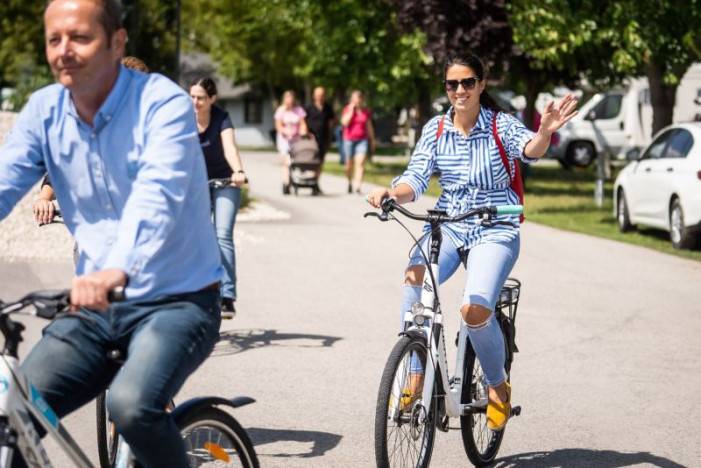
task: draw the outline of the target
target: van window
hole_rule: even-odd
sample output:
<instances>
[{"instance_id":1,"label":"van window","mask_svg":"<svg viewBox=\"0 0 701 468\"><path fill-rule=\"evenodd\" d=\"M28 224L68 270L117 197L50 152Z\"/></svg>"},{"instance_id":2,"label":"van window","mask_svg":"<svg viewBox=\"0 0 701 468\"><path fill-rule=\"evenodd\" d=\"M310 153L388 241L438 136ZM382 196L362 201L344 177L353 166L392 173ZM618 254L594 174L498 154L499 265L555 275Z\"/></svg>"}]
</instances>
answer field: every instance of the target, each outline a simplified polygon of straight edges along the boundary
<instances>
[{"instance_id":1,"label":"van window","mask_svg":"<svg viewBox=\"0 0 701 468\"><path fill-rule=\"evenodd\" d=\"M682 158L686 157L693 144L693 138L690 132L685 129L677 129L672 136L670 140L665 154L665 158Z\"/></svg>"},{"instance_id":2,"label":"van window","mask_svg":"<svg viewBox=\"0 0 701 468\"><path fill-rule=\"evenodd\" d=\"M593 110L595 114L595 119L611 119L617 117L620 113L622 101L622 95L616 95L610 95L606 97L595 106Z\"/></svg>"}]
</instances>

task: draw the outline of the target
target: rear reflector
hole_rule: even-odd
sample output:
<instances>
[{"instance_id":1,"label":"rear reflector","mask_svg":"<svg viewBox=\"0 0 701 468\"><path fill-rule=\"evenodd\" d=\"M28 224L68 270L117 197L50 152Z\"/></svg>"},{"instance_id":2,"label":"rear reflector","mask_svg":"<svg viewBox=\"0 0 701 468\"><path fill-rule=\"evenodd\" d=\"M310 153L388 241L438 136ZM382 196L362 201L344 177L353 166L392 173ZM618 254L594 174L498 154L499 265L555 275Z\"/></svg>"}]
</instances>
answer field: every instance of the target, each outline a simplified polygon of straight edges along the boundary
<instances>
[{"instance_id":1,"label":"rear reflector","mask_svg":"<svg viewBox=\"0 0 701 468\"><path fill-rule=\"evenodd\" d=\"M701 171L698 171L697 174L697 178L701 180Z\"/></svg>"}]
</instances>

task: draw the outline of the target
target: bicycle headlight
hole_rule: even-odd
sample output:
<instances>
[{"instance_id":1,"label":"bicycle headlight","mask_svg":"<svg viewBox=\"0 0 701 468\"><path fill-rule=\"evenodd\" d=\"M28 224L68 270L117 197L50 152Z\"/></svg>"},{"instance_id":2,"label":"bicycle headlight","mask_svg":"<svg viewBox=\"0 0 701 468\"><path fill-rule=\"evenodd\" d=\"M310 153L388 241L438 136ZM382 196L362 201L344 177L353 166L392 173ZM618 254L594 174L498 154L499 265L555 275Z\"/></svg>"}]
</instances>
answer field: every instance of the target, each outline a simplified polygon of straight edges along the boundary
<instances>
[{"instance_id":1,"label":"bicycle headlight","mask_svg":"<svg viewBox=\"0 0 701 468\"><path fill-rule=\"evenodd\" d=\"M426 318L423 314L425 308L423 304L419 302L417 302L412 305L411 310L413 317L413 321L416 326L423 326L426 320Z\"/></svg>"}]
</instances>

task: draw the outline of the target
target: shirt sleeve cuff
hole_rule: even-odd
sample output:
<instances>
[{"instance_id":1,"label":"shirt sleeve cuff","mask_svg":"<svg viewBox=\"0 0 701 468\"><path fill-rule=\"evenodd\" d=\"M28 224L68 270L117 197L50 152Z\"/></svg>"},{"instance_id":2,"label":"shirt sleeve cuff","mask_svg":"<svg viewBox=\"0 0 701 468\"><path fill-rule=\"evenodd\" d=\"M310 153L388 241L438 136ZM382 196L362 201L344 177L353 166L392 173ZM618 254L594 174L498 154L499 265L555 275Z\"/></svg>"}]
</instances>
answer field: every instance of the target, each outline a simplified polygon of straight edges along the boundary
<instances>
[{"instance_id":1,"label":"shirt sleeve cuff","mask_svg":"<svg viewBox=\"0 0 701 468\"><path fill-rule=\"evenodd\" d=\"M417 183L412 178L403 176L398 176L393 179L391 186L392 188L396 188L397 185L402 184L406 184L411 188L413 192L413 196L412 201L416 201L416 200L423 191Z\"/></svg>"},{"instance_id":2,"label":"shirt sleeve cuff","mask_svg":"<svg viewBox=\"0 0 701 468\"><path fill-rule=\"evenodd\" d=\"M119 249L113 248L106 260L103 264L102 269L118 269L124 271L128 277L134 277L138 275L143 268L145 262L143 258L133 253L125 253L119 252Z\"/></svg>"}]
</instances>

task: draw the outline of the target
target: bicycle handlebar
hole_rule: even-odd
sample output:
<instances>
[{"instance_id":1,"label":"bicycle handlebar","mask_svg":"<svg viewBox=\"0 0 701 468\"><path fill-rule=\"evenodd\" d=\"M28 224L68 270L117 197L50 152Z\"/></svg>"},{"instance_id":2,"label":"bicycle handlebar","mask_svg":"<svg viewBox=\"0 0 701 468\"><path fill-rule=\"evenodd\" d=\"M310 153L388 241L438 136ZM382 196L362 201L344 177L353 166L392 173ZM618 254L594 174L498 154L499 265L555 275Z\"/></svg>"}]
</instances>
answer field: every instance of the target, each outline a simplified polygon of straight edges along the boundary
<instances>
[{"instance_id":1,"label":"bicycle handlebar","mask_svg":"<svg viewBox=\"0 0 701 468\"><path fill-rule=\"evenodd\" d=\"M30 305L34 305L36 309L36 315L42 318L51 320L59 313L65 309L70 305L70 290L65 289L61 290L43 290L30 293L25 296L17 302L5 304L0 301L0 314L4 315L16 312ZM126 301L125 287L118 287L108 292L107 300L111 303L122 302Z\"/></svg>"},{"instance_id":2,"label":"bicycle handlebar","mask_svg":"<svg viewBox=\"0 0 701 468\"><path fill-rule=\"evenodd\" d=\"M233 183L231 178L216 178L212 179L208 179L208 185L211 187L215 188L219 188L227 186L229 186ZM244 184L250 183L248 177L245 177L244 182Z\"/></svg>"},{"instance_id":3,"label":"bicycle handlebar","mask_svg":"<svg viewBox=\"0 0 701 468\"><path fill-rule=\"evenodd\" d=\"M485 215L489 217L496 215L517 215L523 212L523 205L506 205L481 207L473 209L456 216L448 216L445 211L429 210L426 215L420 215L412 212L402 206L392 198L386 198L381 205L382 213L371 212L365 213L364 217L373 216L377 217L382 221L387 221L389 213L394 210L398 211L407 217L414 220L440 224L462 221L472 216Z\"/></svg>"}]
</instances>

